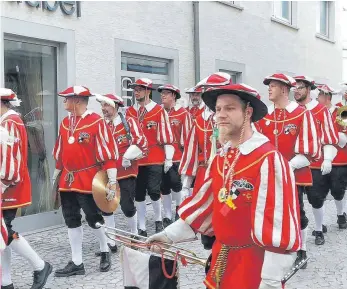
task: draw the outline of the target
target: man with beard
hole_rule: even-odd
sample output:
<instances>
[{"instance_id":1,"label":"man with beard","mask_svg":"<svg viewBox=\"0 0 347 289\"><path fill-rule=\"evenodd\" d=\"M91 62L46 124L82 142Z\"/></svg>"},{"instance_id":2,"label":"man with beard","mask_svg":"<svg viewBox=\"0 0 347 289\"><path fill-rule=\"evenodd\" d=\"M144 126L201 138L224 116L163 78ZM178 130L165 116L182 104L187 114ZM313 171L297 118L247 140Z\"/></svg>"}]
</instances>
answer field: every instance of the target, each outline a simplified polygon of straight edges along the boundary
<instances>
[{"instance_id":1,"label":"man with beard","mask_svg":"<svg viewBox=\"0 0 347 289\"><path fill-rule=\"evenodd\" d=\"M321 154L320 143L315 121L311 113L303 107L299 106L296 102L289 100L289 94L290 88L295 87L296 83L293 78L284 74L274 74L265 78L263 84L268 85L269 99L274 104L268 107L268 113L265 117L255 124L256 128L262 133L269 138L270 142L275 145L276 149L288 160L291 167L294 171L298 194L299 194L301 235L302 241L301 249L297 253L297 258L295 263L298 264L307 258L306 249L308 219L305 214L303 196L307 186L312 186L312 176L309 166L311 160L319 158ZM302 268L307 268L307 263Z\"/></svg>"},{"instance_id":2,"label":"man with beard","mask_svg":"<svg viewBox=\"0 0 347 289\"><path fill-rule=\"evenodd\" d=\"M319 160L312 162L310 166L313 180L313 185L306 188L306 191L309 203L311 204L315 221L315 245L323 245L325 242L323 232L323 223L324 209L323 207L325 199L329 190L327 181L330 175L332 168L332 162L337 153L336 146L338 142L338 133L337 128L333 123L331 115L327 107L321 104L315 99L311 99L311 90L317 89L316 88L314 81L310 78L306 76L297 76L293 78L296 80L295 94L294 96L299 105L306 107L312 114L317 124L319 139L322 146L322 156ZM331 192L334 197L338 207L342 205L343 194L335 194L336 190ZM345 217L343 215L337 218L341 222L343 218L345 224L346 222Z\"/></svg>"},{"instance_id":3,"label":"man with beard","mask_svg":"<svg viewBox=\"0 0 347 289\"><path fill-rule=\"evenodd\" d=\"M148 146L147 140L143 133L141 128L136 120L130 117L125 117L118 111L119 107L124 107L124 102L122 98L113 94L106 94L104 95L97 95L96 100L101 103L102 112L108 128L109 128L117 144L119 153L119 158L117 161L117 179L120 189L120 206L123 213L127 219L128 227L129 231L134 235L138 235L137 224L137 213L135 205L136 181L138 173L138 160L142 155L146 153ZM115 221L113 213L107 213L103 212L106 226L114 228L115 226ZM114 240L109 239L108 243L112 253L118 251Z\"/></svg>"},{"instance_id":4,"label":"man with beard","mask_svg":"<svg viewBox=\"0 0 347 289\"><path fill-rule=\"evenodd\" d=\"M144 157L139 160L139 170L137 179L135 200L138 214L139 228L139 235L147 236L146 225L146 192L150 195L155 216L155 231L160 232L163 228L161 211L160 190L163 174L168 172L173 164L174 149L173 145L174 139L167 112L159 105L150 99L151 92L154 88L151 80L146 78L142 78L129 85L134 91L134 95L137 102L127 110L126 115L135 119L138 121L148 142L148 152Z\"/></svg>"},{"instance_id":5,"label":"man with beard","mask_svg":"<svg viewBox=\"0 0 347 289\"><path fill-rule=\"evenodd\" d=\"M29 262L33 269L33 283L30 289L39 289L43 288L47 281L48 276L52 273L52 266L46 262L37 254L24 237L14 230L12 223L16 216L18 209L31 205L31 182L27 165L28 157L28 141L25 126L19 114L13 110L20 105L20 101L12 90L4 88L0 88L0 94L1 104L0 108L1 122L1 130L5 132L1 134L1 194L2 198L1 211L6 227L7 235L4 227L1 228L1 233L7 238L6 247L1 255L2 274L1 275L1 289L14 289L11 277L11 267L12 251L24 258Z\"/></svg>"},{"instance_id":6,"label":"man with beard","mask_svg":"<svg viewBox=\"0 0 347 289\"><path fill-rule=\"evenodd\" d=\"M210 235L215 234L216 240L212 249L212 263L204 282L207 288L232 289L282 289L281 279L292 265L293 259L291 254L300 248L300 240L299 208L293 172L288 162L275 148L264 135L252 130L251 123L257 121L266 115L267 109L256 90L244 84L227 84L218 82L204 92L202 97L207 106L216 111L216 120L221 133L222 149L213 160L206 174L206 178L201 187L194 187L194 195L183 202L179 210L180 219L169 226L163 231L148 238L147 243L160 242L171 244L189 240L195 237L196 232ZM152 245L150 250L157 251L157 246ZM213 83L209 81L206 85L210 87Z\"/></svg>"},{"instance_id":7,"label":"man with beard","mask_svg":"<svg viewBox=\"0 0 347 289\"><path fill-rule=\"evenodd\" d=\"M187 108L188 112L190 113L193 120L194 120L200 115L203 113L205 105L201 98L202 90L202 88L200 87L192 87L194 88L187 89L186 92L188 95L190 102L192 105Z\"/></svg>"},{"instance_id":8,"label":"man with beard","mask_svg":"<svg viewBox=\"0 0 347 289\"><path fill-rule=\"evenodd\" d=\"M164 214L163 222L164 228L171 224L172 214L172 207L171 209L172 198L175 199L176 207L176 214L175 219L178 219L177 210L183 199L189 195L187 194L183 196L181 191L182 187L181 177L178 172L179 165L181 160L184 143L188 136L191 126L191 116L184 108L177 104L177 100L181 97L179 89L171 84L167 84L157 88L161 95L162 105L168 114L174 138L174 142L173 144L175 151L173 158L173 165L163 177L161 188L163 202ZM171 189L174 193L174 197L171 196Z\"/></svg>"}]
</instances>

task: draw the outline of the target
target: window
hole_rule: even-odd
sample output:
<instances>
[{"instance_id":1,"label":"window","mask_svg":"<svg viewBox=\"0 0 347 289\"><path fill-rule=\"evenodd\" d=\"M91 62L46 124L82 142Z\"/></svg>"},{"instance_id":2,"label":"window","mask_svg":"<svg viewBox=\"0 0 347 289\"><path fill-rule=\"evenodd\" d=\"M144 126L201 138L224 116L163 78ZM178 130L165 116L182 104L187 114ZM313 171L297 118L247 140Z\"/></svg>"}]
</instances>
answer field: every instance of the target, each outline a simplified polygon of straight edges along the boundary
<instances>
[{"instance_id":1,"label":"window","mask_svg":"<svg viewBox=\"0 0 347 289\"><path fill-rule=\"evenodd\" d=\"M132 89L129 88L129 84L133 82L139 78L150 78L153 82L153 88L157 89L159 86L170 82L169 79L169 68L170 62L169 60L141 55L132 54L121 52L121 71L122 75L121 78L122 96L126 103L126 106L130 106L134 103L135 99L134 100ZM153 90L150 96L152 100L158 103L161 103L160 93L156 91L158 90Z\"/></svg>"},{"instance_id":2,"label":"window","mask_svg":"<svg viewBox=\"0 0 347 289\"><path fill-rule=\"evenodd\" d=\"M16 92L22 103L18 110L21 115L27 130L28 138L28 166L31 180L32 190L32 205L22 209L18 212L21 216L34 214L53 210L53 203L51 191L52 185L50 181L54 168L54 163L51 153L53 149L57 133L57 100L56 96L57 86L57 47L53 46L26 42L18 40L4 39L4 78L5 87L9 88Z\"/></svg>"},{"instance_id":3,"label":"window","mask_svg":"<svg viewBox=\"0 0 347 289\"><path fill-rule=\"evenodd\" d=\"M243 10L244 9L241 5L241 1L218 1L218 2L237 9L239 10Z\"/></svg>"},{"instance_id":4,"label":"window","mask_svg":"<svg viewBox=\"0 0 347 289\"><path fill-rule=\"evenodd\" d=\"M229 73L227 74L231 75L232 83L236 84L237 83L241 83L242 81L242 72L231 71L222 69L219 69L219 72Z\"/></svg>"},{"instance_id":5,"label":"window","mask_svg":"<svg viewBox=\"0 0 347 289\"><path fill-rule=\"evenodd\" d=\"M319 16L318 29L318 33L327 37L329 37L329 7L330 9L329 1L323 1L319 2Z\"/></svg>"},{"instance_id":6,"label":"window","mask_svg":"<svg viewBox=\"0 0 347 289\"><path fill-rule=\"evenodd\" d=\"M277 18L290 24L292 24L292 2L290 1L274 1L273 4L273 16Z\"/></svg>"}]
</instances>

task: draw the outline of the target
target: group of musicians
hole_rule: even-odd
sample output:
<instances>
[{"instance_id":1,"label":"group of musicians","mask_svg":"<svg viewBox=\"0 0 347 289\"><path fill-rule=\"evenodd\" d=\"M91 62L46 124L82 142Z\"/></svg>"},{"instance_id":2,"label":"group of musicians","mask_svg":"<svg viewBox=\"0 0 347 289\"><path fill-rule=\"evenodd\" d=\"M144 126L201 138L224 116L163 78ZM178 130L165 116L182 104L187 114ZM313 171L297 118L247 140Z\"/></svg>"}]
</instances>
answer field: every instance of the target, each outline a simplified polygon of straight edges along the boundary
<instances>
[{"instance_id":1,"label":"group of musicians","mask_svg":"<svg viewBox=\"0 0 347 289\"><path fill-rule=\"evenodd\" d=\"M347 186L347 126L342 117L341 108L347 107L347 84L343 89L343 100L334 106L331 102L333 91L328 85L318 85L307 76L292 77L277 73L264 78L264 85L268 85L269 99L273 104L267 107L257 90L245 84L233 84L229 74L218 72L207 77L187 91L192 107L184 108L179 105L180 89L171 84L160 86L161 106L151 99L153 84L150 79L142 78L131 84L136 102L123 113L118 110L124 106L123 99L115 94L92 94L88 88L74 85L59 93L68 114L61 123L53 154L56 164L52 180L58 183L63 216L67 227L72 259L62 268L55 271L56 278L85 274L82 252L83 231L81 209L85 214L86 221L99 240L100 272L108 272L111 267L111 253L117 252L117 245L106 237L104 228L96 224L116 227L114 213L104 212L97 206L92 194L92 181L99 170L106 171L108 180L105 198L112 202L120 189L120 207L127 220L128 230L133 235L148 236L146 225L146 193L150 198L153 209L156 233L147 239L148 247L154 242L176 243L192 239L200 232L204 247L212 250L211 264L204 283L209 288L232 289L282 289L282 278L289 271L293 264L307 266L306 248L308 219L305 212L303 197L305 193L313 209L315 245L323 245L327 228L324 222L324 203L329 192L334 198L337 211L337 224L340 229L347 229L344 197ZM31 204L30 178L26 163L28 151L25 126L15 108L21 104L13 90L1 88L1 145L2 241L6 246L2 253L2 289L14 288L11 276L11 250L15 251L29 261L34 271L33 289L43 288L53 267L41 258L21 235L12 228L17 209ZM103 117L87 109L89 100L94 95L100 104ZM290 101L289 94L293 89L296 101ZM311 91L316 89L320 92L316 100ZM173 200L177 211L172 212Z\"/></svg>"}]
</instances>

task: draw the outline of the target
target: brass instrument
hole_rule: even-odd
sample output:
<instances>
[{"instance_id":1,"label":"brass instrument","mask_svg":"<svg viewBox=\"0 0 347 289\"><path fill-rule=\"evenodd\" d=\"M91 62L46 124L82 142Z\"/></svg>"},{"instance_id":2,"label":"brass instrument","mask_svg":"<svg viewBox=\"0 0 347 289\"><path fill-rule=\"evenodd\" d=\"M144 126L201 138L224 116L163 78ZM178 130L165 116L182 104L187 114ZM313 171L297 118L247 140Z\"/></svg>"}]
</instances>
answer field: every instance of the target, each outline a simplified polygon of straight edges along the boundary
<instances>
[{"instance_id":1,"label":"brass instrument","mask_svg":"<svg viewBox=\"0 0 347 289\"><path fill-rule=\"evenodd\" d=\"M119 229L106 226L96 222L96 228L104 228L106 236L110 239L124 244L130 247L134 247L149 250L151 245L146 243L145 241L147 238L139 235L133 234L129 232ZM206 267L207 263L207 259L198 258L195 253L180 247L176 246L172 244L164 243L158 243L161 247L164 253L165 257L173 258L177 253L179 251L178 259L183 258L187 260L189 264L197 264ZM177 251L172 250L165 247L165 246L169 246L172 248L177 249ZM180 253L183 251L188 253L191 255Z\"/></svg>"},{"instance_id":2,"label":"brass instrument","mask_svg":"<svg viewBox=\"0 0 347 289\"><path fill-rule=\"evenodd\" d=\"M344 106L340 107L339 107L337 111L337 115L336 122L341 126L345 128L347 127L347 105Z\"/></svg>"}]
</instances>

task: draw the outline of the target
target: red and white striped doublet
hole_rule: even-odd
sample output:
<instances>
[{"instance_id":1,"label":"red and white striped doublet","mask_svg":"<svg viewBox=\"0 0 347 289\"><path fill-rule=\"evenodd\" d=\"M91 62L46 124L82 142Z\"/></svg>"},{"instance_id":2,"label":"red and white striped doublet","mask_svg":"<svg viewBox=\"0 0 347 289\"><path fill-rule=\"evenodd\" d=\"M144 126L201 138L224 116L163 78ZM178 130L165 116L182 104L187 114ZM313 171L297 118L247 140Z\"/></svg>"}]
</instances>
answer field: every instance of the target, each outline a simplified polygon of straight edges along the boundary
<instances>
[{"instance_id":1,"label":"red and white striped doublet","mask_svg":"<svg viewBox=\"0 0 347 289\"><path fill-rule=\"evenodd\" d=\"M262 134L254 132L253 136L239 147L240 151L240 156L235 166L231 187L227 173L237 153L237 149L229 148L223 148L221 153L215 157L206 175L206 179L200 188L195 187L196 192L182 203L178 212L181 218L195 230L205 235L215 235L216 239L212 251L212 261L211 268L213 268L222 245L234 247L246 247L242 249L231 249L228 254L226 269L221 280L220 289L238 288L259 288L263 258L265 250L281 253L298 250L301 244L299 207L294 176L288 162ZM219 201L219 192L224 186L233 198L233 207ZM216 288L215 280L210 269L205 281L208 288ZM246 281L244 271L249 277Z\"/></svg>"},{"instance_id":2,"label":"red and white striped doublet","mask_svg":"<svg viewBox=\"0 0 347 289\"><path fill-rule=\"evenodd\" d=\"M301 154L306 156L311 161L319 159L321 155L321 145L315 121L311 112L300 106L295 102L292 101L285 109L274 109L273 105L269 107L267 115L256 123L255 124L256 129L269 138L270 142L277 147L278 151L289 161L297 154ZM312 176L309 167L304 167L295 171L296 184L304 186L312 185Z\"/></svg>"}]
</instances>

